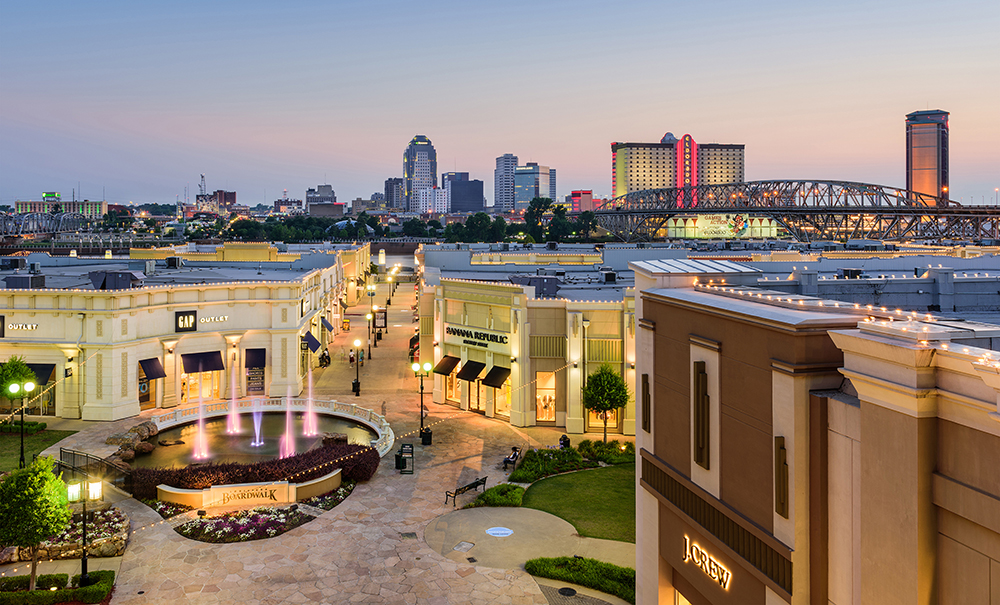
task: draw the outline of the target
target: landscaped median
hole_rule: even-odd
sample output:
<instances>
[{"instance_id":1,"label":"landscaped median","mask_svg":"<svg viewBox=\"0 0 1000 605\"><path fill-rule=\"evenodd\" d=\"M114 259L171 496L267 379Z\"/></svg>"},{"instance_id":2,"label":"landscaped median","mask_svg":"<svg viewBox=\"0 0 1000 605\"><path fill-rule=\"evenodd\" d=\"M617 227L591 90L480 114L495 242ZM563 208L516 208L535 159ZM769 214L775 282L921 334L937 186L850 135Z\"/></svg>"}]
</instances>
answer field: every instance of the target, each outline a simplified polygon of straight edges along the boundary
<instances>
[{"instance_id":1,"label":"landscaped median","mask_svg":"<svg viewBox=\"0 0 1000 605\"><path fill-rule=\"evenodd\" d=\"M528 560L525 564L525 570L532 575L579 585L621 598L631 603L635 603L635 595L636 583L635 570L607 563L593 559L572 557L559 557L555 558L539 558Z\"/></svg>"},{"instance_id":2,"label":"landscaped median","mask_svg":"<svg viewBox=\"0 0 1000 605\"><path fill-rule=\"evenodd\" d=\"M81 588L79 586L80 575L73 576L71 585L67 588L68 578L67 574L50 574L37 576L36 590L28 591L30 577L26 575L0 578L0 605L53 605L59 603L100 603L108 598L114 586L115 572L108 570L89 572L90 579L97 582L89 586Z\"/></svg>"}]
</instances>

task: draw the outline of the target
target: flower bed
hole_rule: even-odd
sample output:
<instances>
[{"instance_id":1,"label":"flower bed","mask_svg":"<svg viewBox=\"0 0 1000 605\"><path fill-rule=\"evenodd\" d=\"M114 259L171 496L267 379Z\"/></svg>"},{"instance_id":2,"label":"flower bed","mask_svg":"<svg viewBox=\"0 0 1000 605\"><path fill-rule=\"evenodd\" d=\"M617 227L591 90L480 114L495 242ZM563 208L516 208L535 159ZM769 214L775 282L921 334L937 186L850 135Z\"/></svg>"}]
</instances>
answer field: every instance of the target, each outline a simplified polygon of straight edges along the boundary
<instances>
[{"instance_id":1,"label":"flower bed","mask_svg":"<svg viewBox=\"0 0 1000 605\"><path fill-rule=\"evenodd\" d=\"M600 461L609 464L614 464L635 463L635 450L634 443L630 442L620 443L617 439L606 443L601 441L582 440L578 445L577 448L581 455L587 459Z\"/></svg>"},{"instance_id":2,"label":"flower bed","mask_svg":"<svg viewBox=\"0 0 1000 605\"><path fill-rule=\"evenodd\" d=\"M320 447L296 456L247 464L234 463L201 465L179 468L137 468L132 471L133 487L133 496L139 499L155 499L157 495L156 486L162 484L185 489L203 489L216 485L281 481L294 476L293 482L303 482L323 476L338 468L342 469L341 480L366 481L374 475L378 467L380 458L376 450L368 446L330 441Z\"/></svg>"},{"instance_id":3,"label":"flower bed","mask_svg":"<svg viewBox=\"0 0 1000 605\"><path fill-rule=\"evenodd\" d=\"M527 452L521 462L508 478L509 482L522 483L530 483L546 476L581 469L599 467L599 462L585 460L577 450L572 448L543 450L534 449Z\"/></svg>"},{"instance_id":4,"label":"flower bed","mask_svg":"<svg viewBox=\"0 0 1000 605\"><path fill-rule=\"evenodd\" d=\"M471 508L487 506L492 507L520 507L522 503L522 499L525 491L522 487L509 484L501 484L487 489L482 493L478 495L475 501L466 505L462 508Z\"/></svg>"},{"instance_id":5,"label":"flower bed","mask_svg":"<svg viewBox=\"0 0 1000 605\"><path fill-rule=\"evenodd\" d=\"M258 507L250 510L231 512L211 517L198 518L174 528L178 533L191 539L211 543L228 543L248 541L274 537L310 521L313 517L299 511L269 507Z\"/></svg>"},{"instance_id":6,"label":"flower bed","mask_svg":"<svg viewBox=\"0 0 1000 605\"><path fill-rule=\"evenodd\" d=\"M151 508L163 518L166 519L188 511L193 510L193 507L181 504L156 500L142 500L142 502Z\"/></svg>"},{"instance_id":7,"label":"flower bed","mask_svg":"<svg viewBox=\"0 0 1000 605\"><path fill-rule=\"evenodd\" d=\"M130 520L124 512L115 508L88 514L87 528L88 556L95 557L121 556L124 552L130 530ZM68 528L58 535L41 543L38 552L39 559L63 559L80 558L82 554L82 519L75 515ZM23 561L30 560L30 552L28 548L20 548L18 558Z\"/></svg>"},{"instance_id":8,"label":"flower bed","mask_svg":"<svg viewBox=\"0 0 1000 605\"><path fill-rule=\"evenodd\" d=\"M304 500L303 504L316 507L325 510L331 510L347 498L353 490L356 484L354 481L345 481L339 488L330 492Z\"/></svg>"}]
</instances>

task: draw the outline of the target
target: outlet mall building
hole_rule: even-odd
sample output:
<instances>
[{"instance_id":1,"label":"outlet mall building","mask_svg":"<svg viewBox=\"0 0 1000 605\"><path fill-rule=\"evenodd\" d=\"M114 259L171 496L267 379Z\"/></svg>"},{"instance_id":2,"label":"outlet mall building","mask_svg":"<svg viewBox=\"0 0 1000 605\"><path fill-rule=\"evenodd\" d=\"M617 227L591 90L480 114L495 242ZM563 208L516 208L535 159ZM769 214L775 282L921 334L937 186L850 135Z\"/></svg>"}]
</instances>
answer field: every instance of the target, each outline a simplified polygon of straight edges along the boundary
<instances>
[{"instance_id":1,"label":"outlet mall building","mask_svg":"<svg viewBox=\"0 0 1000 605\"><path fill-rule=\"evenodd\" d=\"M816 604L1000 604L1000 325L995 324L1000 297L997 262L992 257L978 260L981 272L938 270L832 283L803 274L764 281L759 274L724 270L696 276L657 261L632 263L636 280L637 468L637 604ZM920 304L898 309L849 298L872 296L871 281L886 295ZM837 297L806 296L798 290L818 288ZM928 306L947 310L928 314Z\"/></svg>"},{"instance_id":2,"label":"outlet mall building","mask_svg":"<svg viewBox=\"0 0 1000 605\"><path fill-rule=\"evenodd\" d=\"M173 250L135 251L134 260L76 258L31 254L26 260L27 269L1 271L7 285L0 295L0 360L21 355L35 373L41 387L27 403L27 413L91 420L115 420L138 414L144 408L169 408L200 399L206 401L248 396L282 396L302 392L307 369L318 362L318 353L341 328L342 310L358 300L368 278L369 246L333 246L311 251L279 253L271 244L229 244L210 254ZM0 399L0 409L11 409L16 402ZM33 264L39 273L28 273Z\"/></svg>"}]
</instances>

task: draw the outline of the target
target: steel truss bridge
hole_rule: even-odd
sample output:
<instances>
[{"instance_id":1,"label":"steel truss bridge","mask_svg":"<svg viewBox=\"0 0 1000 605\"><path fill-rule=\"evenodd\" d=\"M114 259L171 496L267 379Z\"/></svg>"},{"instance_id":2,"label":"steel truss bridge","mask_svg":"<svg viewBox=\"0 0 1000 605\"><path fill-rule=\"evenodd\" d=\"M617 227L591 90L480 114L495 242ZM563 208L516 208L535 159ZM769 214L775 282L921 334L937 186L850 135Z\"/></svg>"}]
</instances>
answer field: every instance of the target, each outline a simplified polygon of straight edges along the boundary
<instances>
[{"instance_id":1,"label":"steel truss bridge","mask_svg":"<svg viewBox=\"0 0 1000 605\"><path fill-rule=\"evenodd\" d=\"M963 206L953 200L880 185L839 181L797 181L779 180L635 191L611 200L595 210L597 223L624 242L645 241L661 238L670 218L692 218L709 214L746 214L753 218L770 218L798 241L858 239L893 240L963 240L1000 239L1000 206Z\"/></svg>"},{"instance_id":2,"label":"steel truss bridge","mask_svg":"<svg viewBox=\"0 0 1000 605\"><path fill-rule=\"evenodd\" d=\"M0 236L7 237L48 234L89 230L92 221L85 216L77 213L62 213L58 214L38 213L14 214L0 215Z\"/></svg>"}]
</instances>

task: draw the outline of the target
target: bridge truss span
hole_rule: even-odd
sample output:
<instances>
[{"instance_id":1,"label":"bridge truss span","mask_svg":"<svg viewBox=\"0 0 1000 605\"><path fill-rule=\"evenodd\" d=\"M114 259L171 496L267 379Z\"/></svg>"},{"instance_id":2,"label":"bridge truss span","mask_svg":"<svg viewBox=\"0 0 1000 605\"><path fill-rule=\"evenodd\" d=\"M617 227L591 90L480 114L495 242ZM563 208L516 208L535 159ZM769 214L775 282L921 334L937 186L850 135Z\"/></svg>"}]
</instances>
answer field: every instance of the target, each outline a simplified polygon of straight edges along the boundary
<instances>
[{"instance_id":1,"label":"bridge truss span","mask_svg":"<svg viewBox=\"0 0 1000 605\"><path fill-rule=\"evenodd\" d=\"M599 207L595 213L599 224L623 241L647 241L660 237L669 219L712 214L742 214L771 219L799 241L834 239L925 240L954 239L1000 239L1000 206L965 206L948 199L881 185L840 181L794 181L780 180L636 191L616 198Z\"/></svg>"},{"instance_id":2,"label":"bridge truss span","mask_svg":"<svg viewBox=\"0 0 1000 605\"><path fill-rule=\"evenodd\" d=\"M82 214L74 213L61 213L57 214L39 213L14 214L0 215L0 234L4 237L17 237L22 236L61 233L89 230L92 221Z\"/></svg>"}]
</instances>

